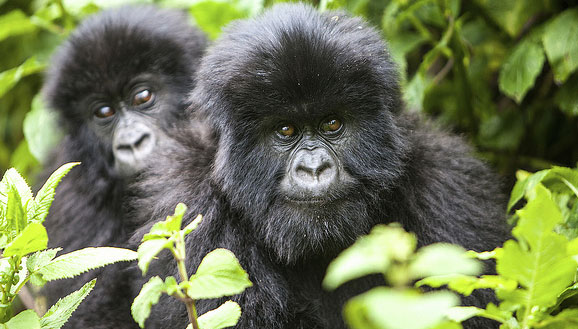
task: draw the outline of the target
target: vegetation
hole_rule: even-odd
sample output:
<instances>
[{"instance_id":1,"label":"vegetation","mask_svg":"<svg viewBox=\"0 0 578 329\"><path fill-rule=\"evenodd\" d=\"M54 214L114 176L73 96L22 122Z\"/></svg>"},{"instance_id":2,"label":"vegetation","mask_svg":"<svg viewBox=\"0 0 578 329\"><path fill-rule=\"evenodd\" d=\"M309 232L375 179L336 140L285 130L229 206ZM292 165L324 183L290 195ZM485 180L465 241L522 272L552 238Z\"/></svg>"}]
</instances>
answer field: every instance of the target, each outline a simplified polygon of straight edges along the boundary
<instances>
[{"instance_id":1,"label":"vegetation","mask_svg":"<svg viewBox=\"0 0 578 329\"><path fill-rule=\"evenodd\" d=\"M408 110L427 113L454 131L465 135L496 168L514 185L508 211L512 211L513 237L503 248L477 254L444 244L417 249L414 237L397 226L379 226L348 249L330 266L323 285L331 290L349 280L373 273L383 273L390 287L379 287L350 300L343 313L351 328L460 328L460 322L472 316L483 316L502 322L502 328L578 328L578 284L576 279L578 254L578 172L575 168L578 158L578 8L573 1L523 0L309 0L322 10L345 9L370 21L389 42L391 53L401 69L401 81ZM42 163L62 136L53 113L46 109L40 95L42 73L55 49L85 16L106 7L129 3L152 3L189 10L191 20L215 39L231 20L253 16L278 0L0 0L0 170L5 173L0 190L0 328L59 328L94 285L93 281L60 301L41 318L29 309L14 316L12 309L14 298L27 281L35 284L75 275L110 262L137 258L132 252L115 249L87 249L56 257L58 249L46 249L46 231L42 225L58 182L74 164L59 168L34 198L21 173L32 182ZM157 252L169 248L178 264L180 279L155 277L145 286L133 306L133 315L141 327L163 292L186 302L193 328L219 328L236 323L241 309L231 301L214 311L197 317L194 311L194 300L237 294L251 284L233 255L220 248L208 254L192 277L184 269L184 236L190 233L201 218L181 229L184 206L178 206L174 215L155 225L138 250L139 264L144 273ZM443 287L468 296L474 289L493 288L501 302L482 309L458 307L457 295L446 291L422 293L416 287ZM203 284L203 277L215 275L214 266L226 266L236 284L211 287L211 295ZM497 262L497 275L477 277L479 265L473 258ZM221 327L215 325L212 321L223 321Z\"/></svg>"},{"instance_id":2,"label":"vegetation","mask_svg":"<svg viewBox=\"0 0 578 329\"><path fill-rule=\"evenodd\" d=\"M187 329L219 329L234 326L237 322L241 315L241 307L233 301L227 301L219 307L200 316L197 313L194 300L216 298L238 294L253 285L247 275L232 252L223 248L216 249L205 256L192 276L188 276L185 262L186 258L185 237L196 229L202 220L201 214L181 230L182 220L187 208L181 203L176 206L174 215L168 216L165 221L157 222L143 238L143 242L138 249L139 266L145 275L151 262L163 249L168 249L176 260L180 280L179 284L174 277L170 276L163 281L160 277L154 276L146 283L132 305L133 318L144 328L144 323L149 316L151 307L158 302L161 294L165 293L182 301L186 306L190 323Z\"/></svg>"},{"instance_id":3,"label":"vegetation","mask_svg":"<svg viewBox=\"0 0 578 329\"><path fill-rule=\"evenodd\" d=\"M47 249L48 238L46 230L42 224L54 199L56 187L60 181L77 163L71 163L63 166L54 172L34 198L30 188L15 169L7 170L0 182L0 249L2 253L0 260L0 329L56 329L61 328L81 302L90 292L94 286L96 279L87 283L80 289L61 299L40 318L32 309L13 315L13 305L16 297L27 282L40 286L49 281L73 277L90 270L120 261L128 261L136 259L136 253L130 250L104 247L100 248L87 248L55 257L61 248Z\"/></svg>"}]
</instances>

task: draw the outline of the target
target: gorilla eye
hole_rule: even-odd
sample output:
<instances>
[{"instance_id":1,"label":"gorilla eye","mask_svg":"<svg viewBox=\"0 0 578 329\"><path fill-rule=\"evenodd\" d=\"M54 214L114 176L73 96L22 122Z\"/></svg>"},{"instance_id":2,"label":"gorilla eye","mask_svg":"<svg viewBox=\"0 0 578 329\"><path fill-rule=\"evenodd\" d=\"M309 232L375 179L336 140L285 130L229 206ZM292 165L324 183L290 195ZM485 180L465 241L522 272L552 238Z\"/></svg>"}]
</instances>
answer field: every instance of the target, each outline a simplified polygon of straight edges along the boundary
<instances>
[{"instance_id":1,"label":"gorilla eye","mask_svg":"<svg viewBox=\"0 0 578 329\"><path fill-rule=\"evenodd\" d=\"M152 93L149 89L145 89L135 94L132 101L132 105L136 105L135 106L143 104L149 102L152 98Z\"/></svg>"},{"instance_id":2,"label":"gorilla eye","mask_svg":"<svg viewBox=\"0 0 578 329\"><path fill-rule=\"evenodd\" d=\"M94 112L94 115L99 118L107 118L112 116L115 114L115 110L109 106L103 106L99 108Z\"/></svg>"},{"instance_id":3,"label":"gorilla eye","mask_svg":"<svg viewBox=\"0 0 578 329\"><path fill-rule=\"evenodd\" d=\"M329 132L329 133L338 131L342 126L342 124L340 120L336 119L330 119L322 123L321 128L324 132Z\"/></svg>"},{"instance_id":4,"label":"gorilla eye","mask_svg":"<svg viewBox=\"0 0 578 329\"><path fill-rule=\"evenodd\" d=\"M278 128L277 133L282 136L285 137L291 137L294 135L296 130L294 126L289 124L285 124L287 125L282 125L282 126Z\"/></svg>"}]
</instances>

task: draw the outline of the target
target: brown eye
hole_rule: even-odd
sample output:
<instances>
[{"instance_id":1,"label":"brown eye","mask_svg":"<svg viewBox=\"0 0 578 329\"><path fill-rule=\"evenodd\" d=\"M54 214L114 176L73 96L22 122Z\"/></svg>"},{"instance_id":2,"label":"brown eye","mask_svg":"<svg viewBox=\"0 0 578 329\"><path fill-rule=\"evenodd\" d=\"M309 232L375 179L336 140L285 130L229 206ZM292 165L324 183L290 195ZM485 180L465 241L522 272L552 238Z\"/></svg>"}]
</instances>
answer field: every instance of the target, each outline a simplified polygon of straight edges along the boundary
<instances>
[{"instance_id":1,"label":"brown eye","mask_svg":"<svg viewBox=\"0 0 578 329\"><path fill-rule=\"evenodd\" d=\"M114 109L108 106L102 106L95 111L95 116L99 118L105 118L113 116L115 113Z\"/></svg>"},{"instance_id":2,"label":"brown eye","mask_svg":"<svg viewBox=\"0 0 578 329\"><path fill-rule=\"evenodd\" d=\"M152 93L150 90L146 89L145 89L135 94L135 96L133 98L132 104L136 106L136 105L140 105L146 103L152 99Z\"/></svg>"},{"instance_id":3,"label":"brown eye","mask_svg":"<svg viewBox=\"0 0 578 329\"><path fill-rule=\"evenodd\" d=\"M342 126L342 124L340 120L336 119L331 119L325 122L321 125L321 129L325 132L334 132L339 130Z\"/></svg>"},{"instance_id":4,"label":"brown eye","mask_svg":"<svg viewBox=\"0 0 578 329\"><path fill-rule=\"evenodd\" d=\"M286 137L290 137L294 135L295 133L295 127L292 125L288 124L280 127L277 131L280 135Z\"/></svg>"}]
</instances>

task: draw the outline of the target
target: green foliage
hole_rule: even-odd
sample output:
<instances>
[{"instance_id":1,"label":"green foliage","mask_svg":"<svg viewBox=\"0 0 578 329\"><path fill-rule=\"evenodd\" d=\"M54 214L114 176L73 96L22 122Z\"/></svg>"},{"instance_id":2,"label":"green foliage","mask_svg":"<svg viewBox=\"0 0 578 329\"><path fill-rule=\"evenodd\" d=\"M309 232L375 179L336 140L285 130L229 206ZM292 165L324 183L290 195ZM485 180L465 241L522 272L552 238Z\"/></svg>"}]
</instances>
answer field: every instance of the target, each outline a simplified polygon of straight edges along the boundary
<instances>
[{"instance_id":1,"label":"green foliage","mask_svg":"<svg viewBox=\"0 0 578 329\"><path fill-rule=\"evenodd\" d=\"M577 328L578 304L572 298L578 295L576 279L578 268L578 241L574 224L577 213L575 204L578 200L578 169L555 167L530 175L524 172L519 172L519 179L511 195L510 208L523 198L527 201L524 207L517 211L513 219L517 223L512 232L515 239L507 241L504 246L490 253L476 254L480 258L497 260L497 275L487 275L480 278L465 275L441 276L429 277L418 282L417 286L426 285L437 287L447 285L450 289L468 296L474 289L489 288L495 290L500 302L498 306L489 303L486 309L468 308L462 312L462 321L471 316L483 316L502 322L501 329L555 328Z\"/></svg>"},{"instance_id":2,"label":"green foliage","mask_svg":"<svg viewBox=\"0 0 578 329\"><path fill-rule=\"evenodd\" d=\"M239 305L232 301L227 301L219 307L198 317L195 306L195 300L216 298L238 294L253 285L233 253L225 249L215 249L204 257L198 267L195 274L189 277L186 268L185 237L198 227L202 220L200 215L182 229L182 220L187 209L184 204L180 203L176 207L175 214L167 216L166 220L155 223L148 234L143 237L143 241L138 250L139 267L145 274L151 262L162 250L167 249L171 252L176 261L180 277L180 284L173 276L167 277L164 282L159 276L153 277L142 287L141 291L134 301L131 308L133 317L140 327L144 328L145 321L149 317L152 306L158 303L160 296L165 293L182 301L186 305L191 324L187 328L198 329L218 329L234 326L240 317L241 309Z\"/></svg>"},{"instance_id":3,"label":"green foliage","mask_svg":"<svg viewBox=\"0 0 578 329\"><path fill-rule=\"evenodd\" d=\"M59 248L46 250L48 239L47 233L42 223L46 217L54 196L56 187L60 181L77 163L70 163L62 166L53 173L35 197L26 182L15 169L8 169L0 182L0 247L2 254L0 261L0 328L23 329L37 328L42 329L56 329L61 328L81 302L89 293L95 285L95 279L78 290L58 301L44 316L40 317L33 311L25 311L13 316L12 304L18 293L28 281L36 285L42 285L47 281L72 277L92 269L121 261L135 260L137 256L136 252L117 248L88 248L56 257Z\"/></svg>"},{"instance_id":4,"label":"green foliage","mask_svg":"<svg viewBox=\"0 0 578 329\"><path fill-rule=\"evenodd\" d=\"M329 266L323 284L326 289L332 290L346 282L370 274L381 273L392 288L378 287L349 300L344 307L344 318L351 328L367 329L394 328L412 329L431 328L435 326L442 328L462 328L459 324L449 317L454 307L459 304L459 297L446 291L423 293L411 287L411 282L428 275L451 276L477 275L482 269L479 262L467 256L464 250L457 246L442 243L426 246L416 251L417 242L414 235L406 232L397 224L377 225L368 235L360 238L350 247L341 253Z\"/></svg>"}]
</instances>

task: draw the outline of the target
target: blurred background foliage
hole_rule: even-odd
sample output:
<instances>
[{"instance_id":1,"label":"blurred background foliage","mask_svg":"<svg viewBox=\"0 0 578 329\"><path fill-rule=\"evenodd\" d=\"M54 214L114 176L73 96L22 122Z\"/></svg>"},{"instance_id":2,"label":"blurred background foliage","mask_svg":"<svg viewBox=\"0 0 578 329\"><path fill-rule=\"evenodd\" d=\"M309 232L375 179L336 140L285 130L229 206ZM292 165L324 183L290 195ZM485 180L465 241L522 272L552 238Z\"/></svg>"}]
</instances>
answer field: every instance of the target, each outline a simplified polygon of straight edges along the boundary
<instances>
[{"instance_id":1,"label":"blurred background foliage","mask_svg":"<svg viewBox=\"0 0 578 329\"><path fill-rule=\"evenodd\" d=\"M370 21L389 41L392 54L401 69L401 79L408 110L427 113L455 132L463 135L476 145L478 151L513 183L515 170L520 168L531 171L548 168L553 164L574 167L578 160L578 1L565 0L312 0L322 10L343 8ZM233 20L255 15L279 0L0 0L0 172L14 166L32 181L42 162L62 135L51 112L44 108L40 92L43 71L49 63L50 55L84 17L103 8L130 3L155 3L164 7L182 8L190 13L192 22L207 32L212 39L218 37L222 27Z\"/></svg>"}]
</instances>

